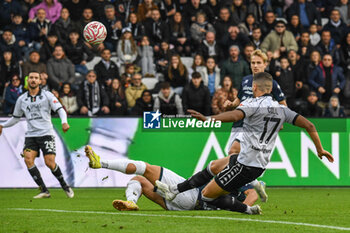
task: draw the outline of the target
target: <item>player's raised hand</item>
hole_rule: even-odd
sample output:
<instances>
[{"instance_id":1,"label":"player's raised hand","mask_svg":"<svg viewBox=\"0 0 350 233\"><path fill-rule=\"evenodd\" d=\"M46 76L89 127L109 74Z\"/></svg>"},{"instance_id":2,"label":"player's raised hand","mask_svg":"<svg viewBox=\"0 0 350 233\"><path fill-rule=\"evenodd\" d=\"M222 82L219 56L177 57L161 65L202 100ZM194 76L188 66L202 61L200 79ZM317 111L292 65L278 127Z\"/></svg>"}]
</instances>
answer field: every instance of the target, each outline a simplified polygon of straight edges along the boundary
<instances>
[{"instance_id":1,"label":"player's raised hand","mask_svg":"<svg viewBox=\"0 0 350 233\"><path fill-rule=\"evenodd\" d=\"M191 115L193 117L197 119L202 121L206 121L207 119L205 116L198 112L194 110L190 109L188 110L187 110Z\"/></svg>"},{"instance_id":2,"label":"player's raised hand","mask_svg":"<svg viewBox=\"0 0 350 233\"><path fill-rule=\"evenodd\" d=\"M318 156L321 160L324 155L328 160L328 161L332 163L334 160L333 156L327 151L323 150L320 152L318 152Z\"/></svg>"},{"instance_id":3,"label":"player's raised hand","mask_svg":"<svg viewBox=\"0 0 350 233\"><path fill-rule=\"evenodd\" d=\"M62 129L64 133L68 131L70 127L68 124L69 123L66 123L62 124Z\"/></svg>"}]
</instances>

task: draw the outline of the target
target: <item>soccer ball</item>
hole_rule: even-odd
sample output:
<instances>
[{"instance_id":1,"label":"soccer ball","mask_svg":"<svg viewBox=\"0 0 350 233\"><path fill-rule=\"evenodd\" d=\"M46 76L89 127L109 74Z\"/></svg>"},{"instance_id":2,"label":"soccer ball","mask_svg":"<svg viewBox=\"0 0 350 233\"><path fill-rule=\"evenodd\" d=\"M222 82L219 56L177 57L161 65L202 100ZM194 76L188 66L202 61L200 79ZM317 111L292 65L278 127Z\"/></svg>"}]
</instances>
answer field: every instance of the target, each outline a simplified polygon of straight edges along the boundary
<instances>
[{"instance_id":1,"label":"soccer ball","mask_svg":"<svg viewBox=\"0 0 350 233\"><path fill-rule=\"evenodd\" d=\"M106 27L101 23L97 21L92 21L85 26L83 33L84 39L89 43L93 45L97 45L100 44L106 39L107 33Z\"/></svg>"}]
</instances>

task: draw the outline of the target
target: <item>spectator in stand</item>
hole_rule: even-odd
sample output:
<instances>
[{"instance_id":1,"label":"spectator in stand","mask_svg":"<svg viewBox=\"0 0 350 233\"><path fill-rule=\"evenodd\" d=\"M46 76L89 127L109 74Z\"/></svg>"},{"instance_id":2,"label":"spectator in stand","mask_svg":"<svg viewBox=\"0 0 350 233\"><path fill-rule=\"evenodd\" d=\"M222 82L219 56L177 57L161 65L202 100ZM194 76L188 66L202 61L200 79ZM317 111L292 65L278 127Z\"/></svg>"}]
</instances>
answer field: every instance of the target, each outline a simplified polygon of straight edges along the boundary
<instances>
[{"instance_id":1,"label":"spectator in stand","mask_svg":"<svg viewBox=\"0 0 350 233\"><path fill-rule=\"evenodd\" d=\"M81 85L77 96L77 100L81 115L93 116L100 115L106 115L110 113L108 96L105 89L104 85L100 84L97 80L97 76L94 70L90 70L86 76L86 80L83 81Z\"/></svg>"},{"instance_id":2,"label":"spectator in stand","mask_svg":"<svg viewBox=\"0 0 350 233\"><path fill-rule=\"evenodd\" d=\"M343 69L348 76L350 75L350 32L348 32L347 35L346 35L341 47L340 48L341 65Z\"/></svg>"},{"instance_id":3,"label":"spectator in stand","mask_svg":"<svg viewBox=\"0 0 350 233\"><path fill-rule=\"evenodd\" d=\"M324 117L334 118L336 117L345 118L346 116L343 106L340 106L338 97L336 96L332 96L330 99L328 106L325 110L324 115Z\"/></svg>"},{"instance_id":4,"label":"spectator in stand","mask_svg":"<svg viewBox=\"0 0 350 233\"><path fill-rule=\"evenodd\" d=\"M191 37L190 30L188 25L184 20L180 12L176 12L173 17L170 21L170 40L169 42L174 45L175 51L181 56L191 56Z\"/></svg>"},{"instance_id":5,"label":"spectator in stand","mask_svg":"<svg viewBox=\"0 0 350 233\"><path fill-rule=\"evenodd\" d=\"M128 87L131 86L132 82L132 78L135 73L135 65L133 64L127 64L125 68L125 72L121 75L121 83L124 90Z\"/></svg>"},{"instance_id":6,"label":"spectator in stand","mask_svg":"<svg viewBox=\"0 0 350 233\"><path fill-rule=\"evenodd\" d=\"M22 63L23 61L22 54L21 56L21 51L19 47L16 42L16 38L13 35L12 31L8 29L5 29L3 32L0 42L0 54L4 53L6 51L11 51L12 55L12 56L17 62Z\"/></svg>"},{"instance_id":7,"label":"spectator in stand","mask_svg":"<svg viewBox=\"0 0 350 233\"><path fill-rule=\"evenodd\" d=\"M205 86L204 85L202 79L201 74L197 72L193 72L191 82L185 86L185 87L182 94L182 103L184 110L185 114L189 108L197 111L201 113L206 116L210 115L211 111L210 106L210 94L209 89Z\"/></svg>"},{"instance_id":8,"label":"spectator in stand","mask_svg":"<svg viewBox=\"0 0 350 233\"><path fill-rule=\"evenodd\" d=\"M345 79L342 68L337 66L333 64L333 60L331 54L327 54L323 56L322 61L311 74L309 78L309 83L314 90L316 90L318 95L322 102L327 103L332 95L337 95L341 92L345 85Z\"/></svg>"},{"instance_id":9,"label":"spectator in stand","mask_svg":"<svg viewBox=\"0 0 350 233\"><path fill-rule=\"evenodd\" d=\"M169 115L183 114L183 107L181 101L181 99L178 94L175 93L171 88L169 83L167 82L163 82L160 86L160 91L157 98L155 99L154 104L153 111L155 111L159 110L162 114Z\"/></svg>"},{"instance_id":10,"label":"spectator in stand","mask_svg":"<svg viewBox=\"0 0 350 233\"><path fill-rule=\"evenodd\" d=\"M248 13L244 21L238 25L238 27L241 33L242 33L249 37L250 36L252 35L253 29L253 28L258 26L258 23L257 25L254 15L252 13Z\"/></svg>"},{"instance_id":11,"label":"spectator in stand","mask_svg":"<svg viewBox=\"0 0 350 233\"><path fill-rule=\"evenodd\" d=\"M182 10L184 18L187 22L192 23L196 20L196 17L199 12L203 12L206 16L209 22L213 22L215 17L213 12L212 9L207 6L208 5L202 4L201 5L200 0L192 0L188 1L187 5L183 11Z\"/></svg>"},{"instance_id":12,"label":"spectator in stand","mask_svg":"<svg viewBox=\"0 0 350 233\"><path fill-rule=\"evenodd\" d=\"M101 61L94 66L94 69L97 75L97 79L99 83L104 84L108 88L111 84L113 79L118 78L116 79L120 79L119 72L119 70L117 64L111 60L111 51L108 49L103 49L100 55L101 57Z\"/></svg>"},{"instance_id":13,"label":"spectator in stand","mask_svg":"<svg viewBox=\"0 0 350 233\"><path fill-rule=\"evenodd\" d=\"M148 88L142 83L142 75L137 73L132 76L132 84L126 88L125 95L126 95L126 99L128 104L128 108L130 108L134 107L137 99L141 97L142 92Z\"/></svg>"},{"instance_id":14,"label":"spectator in stand","mask_svg":"<svg viewBox=\"0 0 350 233\"><path fill-rule=\"evenodd\" d=\"M167 23L161 20L160 13L158 9L153 9L152 11L151 18L149 18L145 21L145 25L146 35L149 37L151 44L154 48L154 52L158 52L160 48L159 49L160 44L164 41L169 41L170 36L169 35L169 29Z\"/></svg>"},{"instance_id":15,"label":"spectator in stand","mask_svg":"<svg viewBox=\"0 0 350 233\"><path fill-rule=\"evenodd\" d=\"M228 36L228 29L233 25L237 25L238 23L239 22L235 22L231 16L230 13L229 9L225 7L222 7L219 14L219 18L215 21L214 27L216 32L216 39L217 37L220 41L223 38ZM243 1L241 0L235 0L238 1Z\"/></svg>"},{"instance_id":16,"label":"spectator in stand","mask_svg":"<svg viewBox=\"0 0 350 233\"><path fill-rule=\"evenodd\" d=\"M231 26L229 29L229 33L228 37L224 38L220 41L221 45L224 50L225 56L225 58L229 57L228 51L229 53L229 48L233 45L234 45L238 46L240 50L243 50L244 46L250 42L249 37L244 34L240 32L238 27L236 26Z\"/></svg>"},{"instance_id":17,"label":"spectator in stand","mask_svg":"<svg viewBox=\"0 0 350 233\"><path fill-rule=\"evenodd\" d=\"M12 24L7 27L12 31L12 32L16 40L16 43L17 45L20 49L23 55L24 54L26 58L27 57L29 53L29 47L30 37L27 25L24 22L23 24L23 20L22 15L18 14L17 14L12 17Z\"/></svg>"},{"instance_id":18,"label":"spectator in stand","mask_svg":"<svg viewBox=\"0 0 350 233\"><path fill-rule=\"evenodd\" d=\"M310 57L310 53L315 50L316 50L316 47L311 44L310 39L310 35L308 31L305 31L301 33L301 35L300 39L298 43L298 47L299 47L298 53L303 61L308 61Z\"/></svg>"},{"instance_id":19,"label":"spectator in stand","mask_svg":"<svg viewBox=\"0 0 350 233\"><path fill-rule=\"evenodd\" d=\"M304 66L302 70L304 71L302 74L302 79L306 81L306 85L308 82L309 78L311 75L311 74L316 68L320 63L322 59L322 58L319 51L315 50L311 52L310 57L308 60L304 60Z\"/></svg>"},{"instance_id":20,"label":"spectator in stand","mask_svg":"<svg viewBox=\"0 0 350 233\"><path fill-rule=\"evenodd\" d=\"M279 17L283 17L283 8L287 5L286 1L287 2L289 1L281 0L272 0L271 2L271 6L274 11L277 15ZM291 1L291 5L293 2L293 0L288 0Z\"/></svg>"},{"instance_id":21,"label":"spectator in stand","mask_svg":"<svg viewBox=\"0 0 350 233\"><path fill-rule=\"evenodd\" d=\"M86 66L86 63L90 61L94 58L94 55L92 51L88 48L80 37L79 32L76 30L72 30L74 31L69 32L69 40L66 45L65 47L67 58L74 64L75 68L75 72L79 73L83 76L87 75L88 70Z\"/></svg>"},{"instance_id":22,"label":"spectator in stand","mask_svg":"<svg viewBox=\"0 0 350 233\"><path fill-rule=\"evenodd\" d=\"M206 3L206 7L210 8L212 11L215 18L216 19L219 14L220 10L223 6L225 3L224 1L216 0L208 0Z\"/></svg>"},{"instance_id":23,"label":"spectator in stand","mask_svg":"<svg viewBox=\"0 0 350 233\"><path fill-rule=\"evenodd\" d=\"M157 9L158 9L158 6L152 1L154 0L143 0L142 3L140 3L138 7L137 16L140 22L144 22L146 19L150 19L152 15L152 10Z\"/></svg>"},{"instance_id":24,"label":"spectator in stand","mask_svg":"<svg viewBox=\"0 0 350 233\"><path fill-rule=\"evenodd\" d=\"M142 70L142 73L143 77L155 77L154 63L154 59L153 50L152 46L150 46L150 42L148 37L147 36L143 36L139 47L138 48L138 53L140 57L140 62Z\"/></svg>"},{"instance_id":25,"label":"spectator in stand","mask_svg":"<svg viewBox=\"0 0 350 233\"><path fill-rule=\"evenodd\" d=\"M269 34L272 30L274 30L275 25L276 21L276 17L273 11L267 11L265 14L264 20L260 25L261 30L263 37L264 37Z\"/></svg>"},{"instance_id":26,"label":"spectator in stand","mask_svg":"<svg viewBox=\"0 0 350 233\"><path fill-rule=\"evenodd\" d=\"M116 12L116 16L123 22L126 23L130 22L130 16L131 14L135 14L136 15L138 9L138 5L140 1L136 0L118 0L114 1L110 1L115 5ZM139 39L138 37L137 39Z\"/></svg>"},{"instance_id":27,"label":"spectator in stand","mask_svg":"<svg viewBox=\"0 0 350 233\"><path fill-rule=\"evenodd\" d=\"M260 49L260 46L262 42L262 35L261 28L259 27L254 27L250 39L252 43L255 47L256 49Z\"/></svg>"},{"instance_id":28,"label":"spectator in stand","mask_svg":"<svg viewBox=\"0 0 350 233\"><path fill-rule=\"evenodd\" d=\"M245 21L248 10L246 5L243 2L243 0L234 0L232 1L232 5L230 8L232 13L232 17L233 19L234 25L238 25L240 23Z\"/></svg>"},{"instance_id":29,"label":"spectator in stand","mask_svg":"<svg viewBox=\"0 0 350 233\"><path fill-rule=\"evenodd\" d=\"M321 37L317 31L317 25L315 24L311 24L309 29L310 35L310 41L312 46L317 46L321 39Z\"/></svg>"},{"instance_id":30,"label":"spectator in stand","mask_svg":"<svg viewBox=\"0 0 350 233\"><path fill-rule=\"evenodd\" d=\"M107 36L104 42L105 47L109 49L111 51L117 51L119 52L116 47L122 35L123 24L121 20L116 17L115 13L115 9L113 5L109 4L104 7L104 12L105 16L104 17L101 21L105 26L107 30ZM102 50L102 47L99 49Z\"/></svg>"},{"instance_id":31,"label":"spectator in stand","mask_svg":"<svg viewBox=\"0 0 350 233\"><path fill-rule=\"evenodd\" d=\"M140 22L139 21L139 20L136 13L132 13L129 15L127 27L131 29L131 32L134 39L138 42L140 42L143 35L145 35L146 32L145 31L144 25Z\"/></svg>"},{"instance_id":32,"label":"spectator in stand","mask_svg":"<svg viewBox=\"0 0 350 233\"><path fill-rule=\"evenodd\" d=\"M26 77L29 73L29 72L34 70L40 73L45 72L45 73L47 72L46 65L45 63L40 62L40 55L38 51L32 51L29 56L29 60L27 61L22 64L22 73L23 77Z\"/></svg>"},{"instance_id":33,"label":"spectator in stand","mask_svg":"<svg viewBox=\"0 0 350 233\"><path fill-rule=\"evenodd\" d=\"M44 9L41 8L37 10L35 18L31 20L31 22L29 25L29 29L30 39L33 44L33 48L36 50L39 50L46 39L48 34L49 34L51 27L51 22L50 20L46 18L46 13Z\"/></svg>"},{"instance_id":34,"label":"spectator in stand","mask_svg":"<svg viewBox=\"0 0 350 233\"><path fill-rule=\"evenodd\" d=\"M76 25L77 25L81 36L82 34L83 36L83 30L87 24L93 21L93 12L91 8L84 8L83 12L79 21L78 21Z\"/></svg>"},{"instance_id":35,"label":"spectator in stand","mask_svg":"<svg viewBox=\"0 0 350 233\"><path fill-rule=\"evenodd\" d=\"M61 104L62 104L68 115L74 115L77 111L79 109L76 96L73 92L71 88L71 84L69 83L63 83L62 88L59 94Z\"/></svg>"},{"instance_id":36,"label":"spectator in stand","mask_svg":"<svg viewBox=\"0 0 350 233\"><path fill-rule=\"evenodd\" d=\"M183 64L181 60L179 55L174 55L171 57L171 61L167 71L164 73L165 81L169 82L175 93L181 95L183 89L187 82L188 78L188 73L187 68Z\"/></svg>"},{"instance_id":37,"label":"spectator in stand","mask_svg":"<svg viewBox=\"0 0 350 233\"><path fill-rule=\"evenodd\" d=\"M61 3L57 0L43 0L43 2L29 10L29 19L32 20L33 20L39 9L43 9L46 13L46 15L47 19L54 23L59 19L62 7Z\"/></svg>"},{"instance_id":38,"label":"spectator in stand","mask_svg":"<svg viewBox=\"0 0 350 233\"><path fill-rule=\"evenodd\" d=\"M67 8L62 8L61 12L60 17L52 26L52 28L51 30L55 32L57 35L59 43L63 44L61 45L65 45L68 43L69 39L69 35L68 33L72 31L76 31L77 30L77 26L75 24L70 18L70 14ZM78 34L80 34L79 31Z\"/></svg>"},{"instance_id":39,"label":"spectator in stand","mask_svg":"<svg viewBox=\"0 0 350 233\"><path fill-rule=\"evenodd\" d=\"M215 58L217 63L220 63L223 59L223 54L221 48L217 42L215 37L215 33L211 32L207 32L206 35L205 40L203 40L199 47L198 52L200 54L204 57L205 60L211 57Z\"/></svg>"},{"instance_id":40,"label":"spectator in stand","mask_svg":"<svg viewBox=\"0 0 350 233\"><path fill-rule=\"evenodd\" d=\"M331 36L339 49L340 45L344 38L347 32L348 31L347 26L341 19L340 11L336 9L333 9L331 12L329 22L324 26L324 30L328 30L331 32Z\"/></svg>"},{"instance_id":41,"label":"spectator in stand","mask_svg":"<svg viewBox=\"0 0 350 233\"><path fill-rule=\"evenodd\" d=\"M50 58L47 64L47 69L49 78L49 82L52 87L57 90L59 90L64 82L68 82L72 84L74 84L75 80L75 76L74 67L73 63L67 58L66 58L64 50L62 46L63 45L56 45L54 49L53 56L54 57Z\"/></svg>"},{"instance_id":42,"label":"spectator in stand","mask_svg":"<svg viewBox=\"0 0 350 233\"><path fill-rule=\"evenodd\" d=\"M5 87L7 86L6 83L9 84L11 79L14 75L19 75L21 70L19 64L16 59L12 56L12 52L10 51L4 51L1 59L0 60L0 81L1 79L0 86L0 90L1 96Z\"/></svg>"},{"instance_id":43,"label":"spectator in stand","mask_svg":"<svg viewBox=\"0 0 350 233\"><path fill-rule=\"evenodd\" d=\"M52 88L50 86L47 80L48 80L48 76L46 72L41 72L40 74L40 78L41 82L40 85L40 89L48 91L51 91Z\"/></svg>"},{"instance_id":44,"label":"spectator in stand","mask_svg":"<svg viewBox=\"0 0 350 233\"><path fill-rule=\"evenodd\" d=\"M342 0L338 1L338 4L334 9L338 10L340 13L342 21L347 25L350 26L350 14L349 16L350 9L349 5L349 0Z\"/></svg>"},{"instance_id":45,"label":"spectator in stand","mask_svg":"<svg viewBox=\"0 0 350 233\"><path fill-rule=\"evenodd\" d=\"M131 111L131 115L136 116L143 116L143 112L148 111L153 111L154 99L153 101L152 93L148 90L144 90L141 95L141 97L136 100L136 104L135 105L132 109Z\"/></svg>"},{"instance_id":46,"label":"spectator in stand","mask_svg":"<svg viewBox=\"0 0 350 233\"><path fill-rule=\"evenodd\" d=\"M127 104L124 90L119 79L116 78L112 80L112 83L108 91L109 98L110 102L110 115L127 115Z\"/></svg>"},{"instance_id":47,"label":"spectator in stand","mask_svg":"<svg viewBox=\"0 0 350 233\"><path fill-rule=\"evenodd\" d=\"M321 40L317 46L317 50L319 50L321 54L321 56L324 56L326 54L331 54L333 59L333 63L337 65L340 61L340 55L335 42L331 36L331 32L328 30L323 30L321 36Z\"/></svg>"},{"instance_id":48,"label":"spectator in stand","mask_svg":"<svg viewBox=\"0 0 350 233\"><path fill-rule=\"evenodd\" d=\"M299 16L295 14L296 15L292 15L289 23L287 27L287 28L291 33L292 31L293 36L294 36L296 41L298 42L301 36L301 34L304 29L303 30L303 26L300 22Z\"/></svg>"},{"instance_id":49,"label":"spectator in stand","mask_svg":"<svg viewBox=\"0 0 350 233\"><path fill-rule=\"evenodd\" d=\"M303 74L306 72L303 70L304 64L302 63L306 62L300 58L296 51L292 50L291 50L289 51L288 52L288 59L290 67L292 70L294 76L295 84L295 97L298 98L306 98L308 93L309 93L309 88L307 80L308 80Z\"/></svg>"},{"instance_id":50,"label":"spectator in stand","mask_svg":"<svg viewBox=\"0 0 350 233\"><path fill-rule=\"evenodd\" d=\"M161 44L160 49L159 51L154 53L155 58L156 68L157 72L162 73L163 73L167 72L169 63L170 63L171 57L176 53L171 49L170 48L169 43L165 41L164 40Z\"/></svg>"},{"instance_id":51,"label":"spectator in stand","mask_svg":"<svg viewBox=\"0 0 350 233\"><path fill-rule=\"evenodd\" d=\"M4 0L0 2L0 7L1 11L0 18L0 30L11 23L12 16L18 14L23 14L22 9L20 3L16 0Z\"/></svg>"},{"instance_id":52,"label":"spectator in stand","mask_svg":"<svg viewBox=\"0 0 350 233\"><path fill-rule=\"evenodd\" d=\"M234 88L239 88L241 84L242 80L243 77L248 75L250 74L250 70L248 64L241 58L240 54L240 50L238 46L236 45L232 45L229 50L230 56L230 58L225 61L222 65L221 70L221 77L229 76L231 78L233 85Z\"/></svg>"},{"instance_id":53,"label":"spectator in stand","mask_svg":"<svg viewBox=\"0 0 350 233\"><path fill-rule=\"evenodd\" d=\"M68 9L68 10L70 13L70 19L76 23L77 22L80 20L84 10L87 5L88 1L86 0L68 0L63 2L63 6Z\"/></svg>"},{"instance_id":54,"label":"spectator in stand","mask_svg":"<svg viewBox=\"0 0 350 233\"><path fill-rule=\"evenodd\" d=\"M14 107L19 96L24 92L23 87L23 86L21 83L21 81L18 75L13 75L10 80L11 80L10 84L6 87L5 96L4 106L3 110L6 115L12 114Z\"/></svg>"},{"instance_id":55,"label":"spectator in stand","mask_svg":"<svg viewBox=\"0 0 350 233\"><path fill-rule=\"evenodd\" d=\"M55 46L59 44L58 42L58 38L56 34L52 32L50 32L47 37L40 49L39 53L40 55L40 61L43 62L47 62L52 56Z\"/></svg>"},{"instance_id":56,"label":"spectator in stand","mask_svg":"<svg viewBox=\"0 0 350 233\"><path fill-rule=\"evenodd\" d=\"M268 57L279 57L287 52L287 51L292 50L298 51L298 46L295 39L293 35L290 31L286 30L286 25L284 21L280 20L278 21L277 21L275 25L275 29L268 34L263 41L261 45L261 50L266 53L267 53Z\"/></svg>"},{"instance_id":57,"label":"spectator in stand","mask_svg":"<svg viewBox=\"0 0 350 233\"><path fill-rule=\"evenodd\" d=\"M317 21L318 29L319 30L321 30L322 26L321 21L321 17L319 11L318 11L313 3L309 1L303 0L297 0L290 6L287 12L288 17L289 21L290 21L293 15L298 15L300 19L300 21L303 26L303 27L307 28L312 24L313 24L315 20Z\"/></svg>"},{"instance_id":58,"label":"spectator in stand","mask_svg":"<svg viewBox=\"0 0 350 233\"><path fill-rule=\"evenodd\" d=\"M209 57L206 61L206 67L202 80L203 78L203 81L204 85L208 87L210 94L211 98L214 95L215 91L219 88L220 84L220 70L216 65L215 58L213 57Z\"/></svg>"},{"instance_id":59,"label":"spectator in stand","mask_svg":"<svg viewBox=\"0 0 350 233\"><path fill-rule=\"evenodd\" d=\"M256 0L249 4L248 9L248 13L250 13L254 14L255 18L257 23L262 23L264 19L264 15L265 15L267 11L271 11L273 10L269 2L270 1L260 0Z\"/></svg>"},{"instance_id":60,"label":"spectator in stand","mask_svg":"<svg viewBox=\"0 0 350 233\"><path fill-rule=\"evenodd\" d=\"M329 17L330 13L330 12L336 5L338 1L330 0L313 0L314 5L315 5L317 10L321 13L321 17L325 18Z\"/></svg>"},{"instance_id":61,"label":"spectator in stand","mask_svg":"<svg viewBox=\"0 0 350 233\"><path fill-rule=\"evenodd\" d=\"M120 61L122 65L131 64L129 63L134 63L138 55L137 46L132 36L130 28L124 28L122 31L122 35L120 40L118 41L117 50L118 58Z\"/></svg>"},{"instance_id":62,"label":"spectator in stand","mask_svg":"<svg viewBox=\"0 0 350 233\"><path fill-rule=\"evenodd\" d=\"M245 45L243 52L243 59L248 63L246 64L250 64L251 54L252 54L255 49L256 51L256 49L252 43L249 43Z\"/></svg>"},{"instance_id":63,"label":"spectator in stand","mask_svg":"<svg viewBox=\"0 0 350 233\"><path fill-rule=\"evenodd\" d=\"M213 114L219 114L226 111L231 110L233 110L233 108L227 107L225 103L228 99L231 103L232 102L237 98L238 91L232 86L232 82L231 77L227 76L223 78L223 87L217 90L214 95L211 106L212 106L212 110Z\"/></svg>"},{"instance_id":64,"label":"spectator in stand","mask_svg":"<svg viewBox=\"0 0 350 233\"><path fill-rule=\"evenodd\" d=\"M98 21L104 20L103 19L105 15L105 7L110 4L110 1L106 0L92 0L94 1L89 1L87 8L89 8L93 10L94 19Z\"/></svg>"},{"instance_id":65,"label":"spectator in stand","mask_svg":"<svg viewBox=\"0 0 350 233\"><path fill-rule=\"evenodd\" d=\"M323 109L322 108L319 104L317 94L315 91L311 91L308 96L307 99L306 103L302 103L299 107L298 113L299 111L303 116L308 117L322 117L323 113Z\"/></svg>"}]
</instances>

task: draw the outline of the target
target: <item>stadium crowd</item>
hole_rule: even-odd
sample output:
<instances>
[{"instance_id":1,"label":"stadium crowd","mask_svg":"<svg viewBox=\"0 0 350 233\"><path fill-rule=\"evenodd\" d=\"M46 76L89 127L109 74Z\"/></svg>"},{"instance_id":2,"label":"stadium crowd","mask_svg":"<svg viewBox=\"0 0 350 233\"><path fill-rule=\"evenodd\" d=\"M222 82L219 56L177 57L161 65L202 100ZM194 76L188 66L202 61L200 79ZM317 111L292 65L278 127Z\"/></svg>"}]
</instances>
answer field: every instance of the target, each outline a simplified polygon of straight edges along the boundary
<instances>
[{"instance_id":1,"label":"stadium crowd","mask_svg":"<svg viewBox=\"0 0 350 233\"><path fill-rule=\"evenodd\" d=\"M42 81L41 88L52 91L60 100L68 114L92 116L105 115L124 115L141 116L143 112L159 109L162 114L183 114L189 109L197 110L205 115L216 114L227 110L225 100L233 101L237 96L243 77L250 74L250 54L257 48L268 54L269 64L267 71L272 74L284 93L289 107L308 117L346 117L350 112L350 2L346 0L183 0L45 0L0 0L0 99L3 115L11 115L16 99L27 89L26 80L30 71L39 71ZM94 47L83 40L83 29L88 23L95 20L100 21L106 26L108 34L104 43Z\"/></svg>"}]
</instances>

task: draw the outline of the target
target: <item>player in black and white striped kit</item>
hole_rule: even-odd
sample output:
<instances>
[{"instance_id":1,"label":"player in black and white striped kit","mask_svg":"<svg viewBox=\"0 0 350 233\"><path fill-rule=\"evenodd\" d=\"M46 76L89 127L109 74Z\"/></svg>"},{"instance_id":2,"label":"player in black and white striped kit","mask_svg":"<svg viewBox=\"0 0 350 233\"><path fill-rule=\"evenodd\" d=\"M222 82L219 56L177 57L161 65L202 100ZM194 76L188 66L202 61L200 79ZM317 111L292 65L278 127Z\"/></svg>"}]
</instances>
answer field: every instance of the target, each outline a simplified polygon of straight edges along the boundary
<instances>
[{"instance_id":1,"label":"player in black and white striped kit","mask_svg":"<svg viewBox=\"0 0 350 233\"><path fill-rule=\"evenodd\" d=\"M57 179L68 197L73 199L74 195L73 190L68 186L64 179L61 171L55 160L56 153L54 131L51 121L51 110L57 112L61 120L62 125L62 129L65 133L69 128L67 121L67 115L61 104L51 92L45 91L40 89L40 76L39 72L30 72L28 76L28 91L21 95L17 100L13 114L13 117L0 126L0 136L3 128L7 128L12 126L19 122L21 117L24 115L27 121L28 129L25 135L25 143L23 151L24 160L30 174L41 190L41 192L33 198L49 198L51 195L43 181L43 180L38 169L34 163L35 158L39 155L39 149L43 152L45 163L50 169L52 173Z\"/></svg>"}]
</instances>

